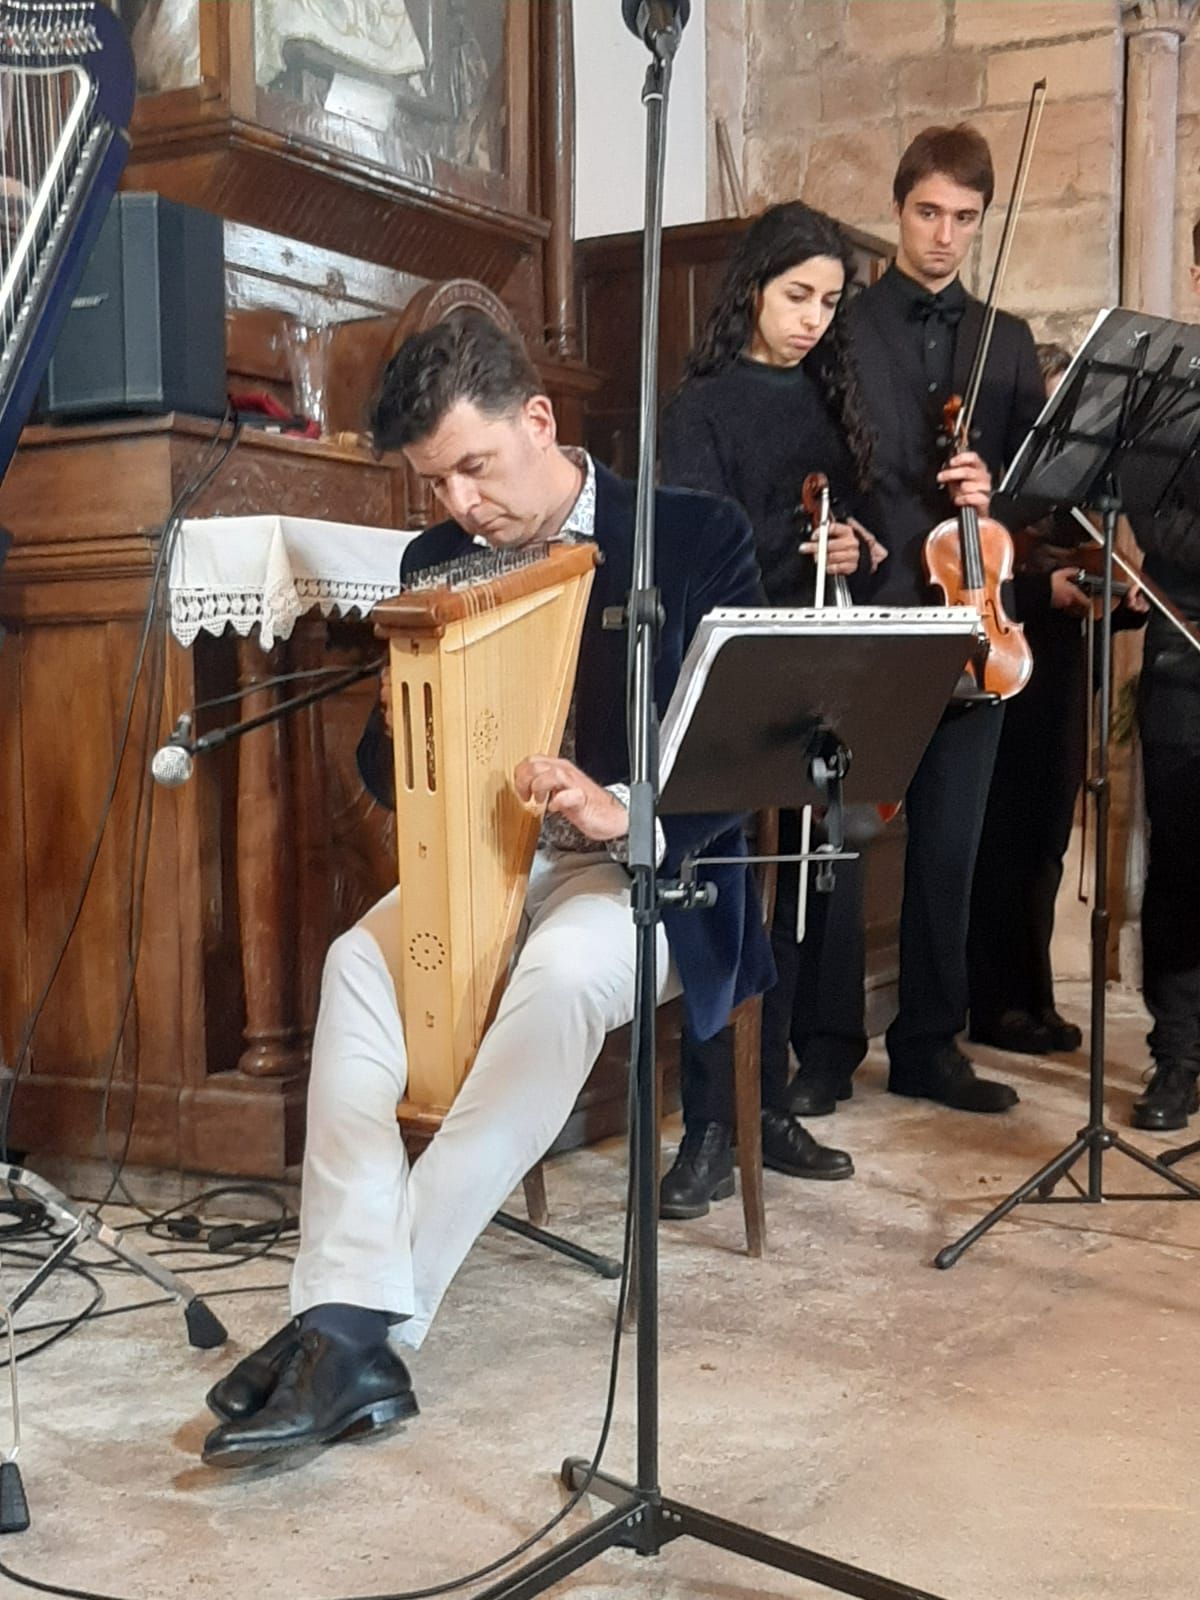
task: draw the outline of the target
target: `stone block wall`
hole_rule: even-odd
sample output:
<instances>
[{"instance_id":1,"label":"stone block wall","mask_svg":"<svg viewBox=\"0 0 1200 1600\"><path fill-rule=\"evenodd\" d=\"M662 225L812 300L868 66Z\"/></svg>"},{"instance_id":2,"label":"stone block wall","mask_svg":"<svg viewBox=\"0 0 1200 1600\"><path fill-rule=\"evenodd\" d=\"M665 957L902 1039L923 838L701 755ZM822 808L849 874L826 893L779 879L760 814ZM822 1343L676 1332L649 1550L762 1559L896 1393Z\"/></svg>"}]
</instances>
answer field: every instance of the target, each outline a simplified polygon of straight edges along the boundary
<instances>
[{"instance_id":1,"label":"stone block wall","mask_svg":"<svg viewBox=\"0 0 1200 1600\"><path fill-rule=\"evenodd\" d=\"M1200 308L1191 292L1188 271L1192 261L1192 229L1200 213L1200 31L1194 31L1182 44L1178 118L1175 251L1176 261L1175 276L1176 314L1182 318L1200 321Z\"/></svg>"},{"instance_id":2,"label":"stone block wall","mask_svg":"<svg viewBox=\"0 0 1200 1600\"><path fill-rule=\"evenodd\" d=\"M1032 83L1047 77L1049 96L1004 294L1004 305L1030 319L1038 335L1075 343L1098 308L1118 299L1123 45L1119 0L709 0L707 45L710 118L726 119L750 209L798 195L844 220L894 239L890 184L899 155L914 133L933 122L972 121L990 140L997 169L998 197L965 274L969 286L982 293L991 273ZM1185 135L1200 154L1200 47L1191 46ZM709 202L713 215L733 209L716 161L710 161ZM1200 210L1200 159L1189 174Z\"/></svg>"}]
</instances>

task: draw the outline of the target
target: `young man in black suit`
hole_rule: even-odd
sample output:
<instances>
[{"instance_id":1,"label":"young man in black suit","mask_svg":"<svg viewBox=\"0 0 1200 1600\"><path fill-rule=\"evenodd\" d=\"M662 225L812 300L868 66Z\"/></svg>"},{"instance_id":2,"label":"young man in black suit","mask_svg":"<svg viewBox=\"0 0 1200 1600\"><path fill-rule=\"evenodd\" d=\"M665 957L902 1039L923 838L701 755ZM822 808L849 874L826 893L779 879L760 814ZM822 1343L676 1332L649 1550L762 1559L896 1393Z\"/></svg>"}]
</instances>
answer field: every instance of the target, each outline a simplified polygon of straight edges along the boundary
<instances>
[{"instance_id":1,"label":"young man in black suit","mask_svg":"<svg viewBox=\"0 0 1200 1600\"><path fill-rule=\"evenodd\" d=\"M893 184L899 243L895 263L852 304L850 321L853 346L876 439L874 494L864 519L888 549L888 560L853 582L857 601L906 606L934 603L922 562L925 535L954 512L948 488L957 487L959 501L988 512L992 480L1011 458L1042 406L1044 394L1032 334L1023 321L999 312L975 416L972 449L946 463L938 444L943 404L951 394L963 392L982 326L983 306L964 289L958 275L993 197L994 179L988 144L974 128L926 128L903 154ZM955 1042L967 1021L966 944L973 869L1003 712L999 705L947 709L904 798L908 833L900 937L899 1012L887 1035L892 1093L927 1098L964 1111L1003 1112L1018 1102L1012 1087L980 1078ZM792 1095L792 1108L801 1117L845 1094L848 1084L802 1083Z\"/></svg>"},{"instance_id":2,"label":"young man in black suit","mask_svg":"<svg viewBox=\"0 0 1200 1600\"><path fill-rule=\"evenodd\" d=\"M403 577L477 549L521 550L559 539L594 540L602 551L583 628L570 730L571 752L531 752L512 779L522 800L546 803L547 817L525 900L529 925L497 1012L463 1087L428 1148L410 1170L394 1119L407 1077L404 1030L388 955L398 889L330 947L314 1039L298 1256L292 1282L293 1320L215 1386L208 1403L222 1421L205 1442L205 1460L233 1467L324 1444L416 1413L411 1380L388 1338L419 1348L450 1282L480 1231L560 1131L608 1032L631 1019L635 942L624 856L628 776L624 634L601 626L605 609L624 605L631 584L635 490L580 452L559 447L553 409L521 345L479 311L465 310L406 342L387 370L375 421L376 442L403 451L451 518L424 532L405 551ZM659 713L665 710L699 619L715 607L756 604L760 583L748 521L734 504L683 490L656 492L657 575L663 613L653 684ZM714 868L719 894L712 911L666 914L659 947L660 998L682 986L689 1027L702 1040L722 1029L733 1006L770 985L775 973L753 886L744 868ZM739 817L710 815L665 818L659 843L667 873L704 845L718 857L745 854ZM359 751L364 778L385 803L392 795L391 744L377 715Z\"/></svg>"}]
</instances>

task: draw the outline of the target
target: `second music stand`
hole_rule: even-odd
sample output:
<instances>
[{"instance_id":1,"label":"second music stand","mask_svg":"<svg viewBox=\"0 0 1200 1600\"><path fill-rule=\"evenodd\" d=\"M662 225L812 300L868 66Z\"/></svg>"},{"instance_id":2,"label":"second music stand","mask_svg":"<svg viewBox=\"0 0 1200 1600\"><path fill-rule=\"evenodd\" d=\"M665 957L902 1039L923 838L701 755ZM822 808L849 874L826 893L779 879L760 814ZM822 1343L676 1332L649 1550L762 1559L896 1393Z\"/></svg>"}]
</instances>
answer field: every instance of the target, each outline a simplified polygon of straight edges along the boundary
<instances>
[{"instance_id":1,"label":"second music stand","mask_svg":"<svg viewBox=\"0 0 1200 1600\"><path fill-rule=\"evenodd\" d=\"M1085 506L1102 513L1104 556L1100 627L1100 701L1095 773L1086 786L1095 803L1093 908L1091 918L1091 992L1088 1121L1071 1142L958 1239L944 1247L935 1257L937 1267L947 1269L989 1229L1023 1202L1089 1203L1151 1199L1200 1200L1200 1188L1126 1140L1105 1123L1104 1092L1107 961L1110 917L1108 906L1109 764L1112 676L1113 555L1119 514L1124 510L1158 512L1173 505L1200 445L1200 389L1191 373L1200 367L1200 328L1120 308L1101 313L1063 380L1022 445L999 490L1005 494ZM1102 1160L1107 1150L1117 1151L1172 1186L1167 1194L1105 1192ZM1085 1155L1088 1163L1086 1186L1079 1183L1071 1169ZM1075 1192L1057 1197L1053 1192L1065 1177Z\"/></svg>"}]
</instances>

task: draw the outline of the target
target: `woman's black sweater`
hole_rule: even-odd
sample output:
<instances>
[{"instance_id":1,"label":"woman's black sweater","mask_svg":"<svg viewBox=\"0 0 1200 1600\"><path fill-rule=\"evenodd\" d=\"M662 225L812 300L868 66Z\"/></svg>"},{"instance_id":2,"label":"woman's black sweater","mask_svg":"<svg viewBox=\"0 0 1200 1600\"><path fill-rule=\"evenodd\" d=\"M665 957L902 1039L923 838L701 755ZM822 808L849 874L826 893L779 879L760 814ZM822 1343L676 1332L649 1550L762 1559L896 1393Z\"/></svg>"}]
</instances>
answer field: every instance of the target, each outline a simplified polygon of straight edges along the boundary
<instances>
[{"instance_id":1,"label":"woman's black sweater","mask_svg":"<svg viewBox=\"0 0 1200 1600\"><path fill-rule=\"evenodd\" d=\"M809 605L813 600L815 565L798 547L807 536L800 507L802 483L809 473L823 471L829 479L835 512L841 517L858 514L860 501L852 459L839 424L831 414L818 382L805 372L805 362L791 368L777 368L743 357L718 373L687 380L666 408L661 429L661 463L663 484L698 489L736 500L751 518L767 598L775 605Z\"/></svg>"}]
</instances>

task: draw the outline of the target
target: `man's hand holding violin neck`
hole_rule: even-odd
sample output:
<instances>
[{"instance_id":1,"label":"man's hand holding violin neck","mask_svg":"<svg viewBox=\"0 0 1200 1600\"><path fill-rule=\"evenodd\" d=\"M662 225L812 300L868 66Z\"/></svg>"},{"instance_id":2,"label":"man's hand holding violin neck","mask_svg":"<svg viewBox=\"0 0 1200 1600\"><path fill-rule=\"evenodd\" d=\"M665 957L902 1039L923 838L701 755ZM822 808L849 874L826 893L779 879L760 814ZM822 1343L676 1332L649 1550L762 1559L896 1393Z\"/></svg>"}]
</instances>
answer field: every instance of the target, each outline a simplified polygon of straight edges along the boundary
<instances>
[{"instance_id":1,"label":"man's hand holding violin neck","mask_svg":"<svg viewBox=\"0 0 1200 1600\"><path fill-rule=\"evenodd\" d=\"M1078 568L1064 567L1056 570L1050 574L1051 605L1053 609L1066 611L1071 614L1086 615L1092 610L1092 600L1077 581Z\"/></svg>"},{"instance_id":2,"label":"man's hand holding violin neck","mask_svg":"<svg viewBox=\"0 0 1200 1600\"><path fill-rule=\"evenodd\" d=\"M937 481L947 489L956 507L973 507L984 516L989 512L992 483L990 472L981 457L975 451L964 451L952 457L937 476Z\"/></svg>"}]
</instances>

